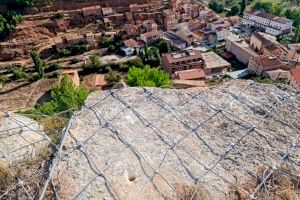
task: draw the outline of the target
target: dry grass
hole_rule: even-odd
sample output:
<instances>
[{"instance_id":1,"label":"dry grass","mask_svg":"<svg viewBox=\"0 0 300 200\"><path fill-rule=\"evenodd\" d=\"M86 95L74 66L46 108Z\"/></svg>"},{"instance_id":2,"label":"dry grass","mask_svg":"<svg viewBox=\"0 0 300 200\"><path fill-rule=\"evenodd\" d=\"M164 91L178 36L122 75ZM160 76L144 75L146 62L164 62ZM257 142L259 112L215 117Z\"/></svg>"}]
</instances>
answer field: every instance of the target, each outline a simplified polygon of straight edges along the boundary
<instances>
[{"instance_id":1,"label":"dry grass","mask_svg":"<svg viewBox=\"0 0 300 200\"><path fill-rule=\"evenodd\" d=\"M0 160L0 189L2 190L5 186L6 185L7 185L13 181L13 177L10 170L9 171L9 166L7 164Z\"/></svg>"},{"instance_id":2,"label":"dry grass","mask_svg":"<svg viewBox=\"0 0 300 200\"><path fill-rule=\"evenodd\" d=\"M23 181L25 180L23 187L29 192L31 196L36 197L39 191L43 185L43 173L45 173L52 155L53 155L52 148L47 147L42 150L34 158L26 160L16 163L12 163L13 169L9 165L4 162L0 162L0 197L5 191L9 190L10 191L7 195L3 197L4 200L9 199L28 199L28 197L21 185L18 184L18 179Z\"/></svg>"},{"instance_id":3,"label":"dry grass","mask_svg":"<svg viewBox=\"0 0 300 200\"><path fill-rule=\"evenodd\" d=\"M274 172L265 182L259 191L255 194L255 198L261 200L300 200L300 180L297 180L286 174L298 174L300 173L289 167L285 166ZM257 174L255 178L247 180L247 181L239 185L238 189L231 189L229 195L229 199L236 200L248 200L253 191L260 185L265 178L270 172L270 169L262 168L257 169Z\"/></svg>"},{"instance_id":4,"label":"dry grass","mask_svg":"<svg viewBox=\"0 0 300 200\"><path fill-rule=\"evenodd\" d=\"M175 187L177 194L175 198L170 198L173 200L209 200L211 199L209 194L203 186L190 185L181 183L179 184L175 184L174 188Z\"/></svg>"},{"instance_id":5,"label":"dry grass","mask_svg":"<svg viewBox=\"0 0 300 200\"><path fill-rule=\"evenodd\" d=\"M40 120L39 121L40 124L43 125L44 129L44 132L50 137L51 141L55 144L59 144L59 143L61 140L61 132L63 128L64 128L68 121L68 118L64 117L61 117L57 116L59 117L54 117L44 118Z\"/></svg>"}]
</instances>

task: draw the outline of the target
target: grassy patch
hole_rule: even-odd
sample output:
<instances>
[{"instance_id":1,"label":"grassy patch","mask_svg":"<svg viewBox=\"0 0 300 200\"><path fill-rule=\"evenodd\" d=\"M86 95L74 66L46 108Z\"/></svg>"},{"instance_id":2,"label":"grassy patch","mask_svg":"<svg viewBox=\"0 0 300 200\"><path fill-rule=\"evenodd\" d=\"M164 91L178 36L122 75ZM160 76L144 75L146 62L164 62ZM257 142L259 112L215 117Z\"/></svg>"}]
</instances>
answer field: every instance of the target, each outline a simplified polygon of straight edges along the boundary
<instances>
[{"instance_id":1,"label":"grassy patch","mask_svg":"<svg viewBox=\"0 0 300 200\"><path fill-rule=\"evenodd\" d=\"M177 194L175 198L171 198L177 200L181 200L184 199L193 200L207 200L211 199L210 195L209 194L203 186L197 185L199 186L194 185L190 185L182 183L178 184L175 184L175 189Z\"/></svg>"},{"instance_id":2,"label":"grassy patch","mask_svg":"<svg viewBox=\"0 0 300 200\"><path fill-rule=\"evenodd\" d=\"M286 174L299 174L299 170L298 172L294 169L288 166L283 166L270 175L265 182L265 183L255 195L255 198L261 200L275 199L286 200L295 200L299 199L300 195L300 181L292 178L293 177ZM248 200L253 191L259 186L268 174L270 174L270 170L262 167L257 170L256 177L247 180L243 183L239 184L237 188L230 190L229 194L230 198L228 199L241 200Z\"/></svg>"}]
</instances>

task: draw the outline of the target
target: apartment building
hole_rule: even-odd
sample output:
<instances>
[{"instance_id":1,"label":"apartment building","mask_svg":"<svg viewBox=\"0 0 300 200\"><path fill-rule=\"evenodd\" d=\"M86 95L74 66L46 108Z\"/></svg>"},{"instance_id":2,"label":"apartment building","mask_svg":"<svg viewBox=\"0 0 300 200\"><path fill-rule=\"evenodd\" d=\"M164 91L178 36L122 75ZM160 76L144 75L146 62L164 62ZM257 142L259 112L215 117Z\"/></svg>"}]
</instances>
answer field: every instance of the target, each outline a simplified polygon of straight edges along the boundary
<instances>
[{"instance_id":1,"label":"apartment building","mask_svg":"<svg viewBox=\"0 0 300 200\"><path fill-rule=\"evenodd\" d=\"M259 56L250 58L248 66L248 72L251 74L255 74L259 76L263 75L263 73L268 71L280 69L288 70L289 68L289 66L278 58L274 56L264 55Z\"/></svg>"},{"instance_id":2,"label":"apartment building","mask_svg":"<svg viewBox=\"0 0 300 200\"><path fill-rule=\"evenodd\" d=\"M256 10L252 10L250 11L245 11L241 23L247 26L252 26L256 27L261 28L267 33L276 37L281 38L285 36L289 36L293 34L292 30L293 26L293 21L285 18L280 17L265 13L261 11Z\"/></svg>"},{"instance_id":3,"label":"apartment building","mask_svg":"<svg viewBox=\"0 0 300 200\"><path fill-rule=\"evenodd\" d=\"M226 50L234 55L235 55L236 59L243 63L243 64L248 65L249 61L250 58L258 56L258 54L254 51L253 51L249 45L249 44L244 41L240 41L232 38L227 38L226 41L225 48Z\"/></svg>"},{"instance_id":4,"label":"apartment building","mask_svg":"<svg viewBox=\"0 0 300 200\"><path fill-rule=\"evenodd\" d=\"M192 50L185 50L173 53L165 54L162 55L163 65L163 69L171 75L174 75L176 71L180 71L194 69L203 69L204 65L204 63L201 52Z\"/></svg>"}]
</instances>

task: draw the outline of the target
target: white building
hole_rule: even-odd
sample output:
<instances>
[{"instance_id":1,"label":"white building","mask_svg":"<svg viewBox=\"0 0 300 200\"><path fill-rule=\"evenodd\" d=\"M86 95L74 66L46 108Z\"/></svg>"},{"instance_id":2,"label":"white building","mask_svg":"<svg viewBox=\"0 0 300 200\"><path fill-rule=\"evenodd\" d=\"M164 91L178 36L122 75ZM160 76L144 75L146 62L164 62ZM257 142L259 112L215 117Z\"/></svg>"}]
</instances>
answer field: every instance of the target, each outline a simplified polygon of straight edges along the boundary
<instances>
[{"instance_id":1,"label":"white building","mask_svg":"<svg viewBox=\"0 0 300 200\"><path fill-rule=\"evenodd\" d=\"M253 11L244 12L244 15L241 23L247 26L253 26L261 28L267 33L274 36L279 37L289 36L293 34L292 30L293 26L293 21L288 19L268 14L265 13L261 11L251 10Z\"/></svg>"},{"instance_id":2,"label":"white building","mask_svg":"<svg viewBox=\"0 0 300 200\"><path fill-rule=\"evenodd\" d=\"M218 41L222 41L226 39L229 36L230 32L229 27L231 26L230 23L227 22L222 19L218 20L214 22L210 23L207 24L207 28L216 34L217 38Z\"/></svg>"}]
</instances>

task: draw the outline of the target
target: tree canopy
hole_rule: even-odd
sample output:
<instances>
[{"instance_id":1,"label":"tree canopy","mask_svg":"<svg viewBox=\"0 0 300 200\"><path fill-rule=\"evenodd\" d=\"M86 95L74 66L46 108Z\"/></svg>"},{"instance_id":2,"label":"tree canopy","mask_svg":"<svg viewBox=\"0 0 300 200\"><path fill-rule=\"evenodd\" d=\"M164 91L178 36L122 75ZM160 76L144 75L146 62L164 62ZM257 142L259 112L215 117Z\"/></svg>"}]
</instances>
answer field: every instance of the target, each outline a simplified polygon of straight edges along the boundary
<instances>
[{"instance_id":1,"label":"tree canopy","mask_svg":"<svg viewBox=\"0 0 300 200\"><path fill-rule=\"evenodd\" d=\"M84 102L88 95L88 91L83 88L74 86L73 82L69 79L67 75L64 75L54 88L52 89L51 94L51 101L44 104L38 107L36 110L47 115L51 115L55 113L64 111L70 109L75 109L81 107L84 103Z\"/></svg>"},{"instance_id":2,"label":"tree canopy","mask_svg":"<svg viewBox=\"0 0 300 200\"><path fill-rule=\"evenodd\" d=\"M236 4L232 6L230 11L229 14L231 16L239 15L241 11L241 6L237 4Z\"/></svg>"},{"instance_id":3,"label":"tree canopy","mask_svg":"<svg viewBox=\"0 0 300 200\"><path fill-rule=\"evenodd\" d=\"M209 8L216 12L216 13L220 13L224 11L224 4L217 0L211 0L209 4Z\"/></svg>"},{"instance_id":4,"label":"tree canopy","mask_svg":"<svg viewBox=\"0 0 300 200\"><path fill-rule=\"evenodd\" d=\"M32 51L31 53L31 57L34 63L35 69L39 76L39 78L42 78L44 75L44 70L45 66L44 68L45 65L43 61L40 57L38 53L36 51Z\"/></svg>"},{"instance_id":5,"label":"tree canopy","mask_svg":"<svg viewBox=\"0 0 300 200\"><path fill-rule=\"evenodd\" d=\"M12 11L1 14L0 12L0 39L6 37L10 32L14 30L17 25L22 21L22 16L13 11Z\"/></svg>"},{"instance_id":6,"label":"tree canopy","mask_svg":"<svg viewBox=\"0 0 300 200\"><path fill-rule=\"evenodd\" d=\"M266 12L267 13L273 14L279 16L285 17L294 21L294 26L296 26L300 25L300 8L295 7L291 7L289 2L288 1L284 1L264 0L260 0L258 1L254 1L254 3L252 5L253 8L257 10L262 10Z\"/></svg>"},{"instance_id":7,"label":"tree canopy","mask_svg":"<svg viewBox=\"0 0 300 200\"><path fill-rule=\"evenodd\" d=\"M163 40L159 42L158 45L159 52L162 54L163 53L169 53L171 50L170 44L166 41Z\"/></svg>"},{"instance_id":8,"label":"tree canopy","mask_svg":"<svg viewBox=\"0 0 300 200\"><path fill-rule=\"evenodd\" d=\"M161 60L160 53L158 48L154 46L148 47L149 46L145 46L142 50L140 50L139 54L142 60L145 65L150 65L152 67L156 67L160 66L161 62Z\"/></svg>"},{"instance_id":9,"label":"tree canopy","mask_svg":"<svg viewBox=\"0 0 300 200\"><path fill-rule=\"evenodd\" d=\"M40 0L1 0L0 3L1 4L8 4L12 5L25 6L31 6L38 2Z\"/></svg>"},{"instance_id":10,"label":"tree canopy","mask_svg":"<svg viewBox=\"0 0 300 200\"><path fill-rule=\"evenodd\" d=\"M128 72L128 74L125 79L126 84L133 87L141 86L150 87L170 87L171 85L171 81L169 75L165 72L164 71L157 68L152 68L148 65L143 68L141 68L131 67Z\"/></svg>"}]
</instances>

